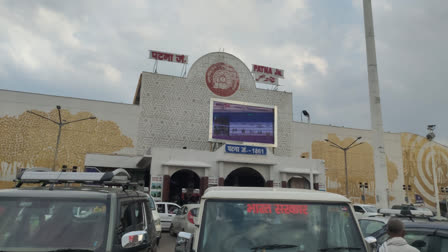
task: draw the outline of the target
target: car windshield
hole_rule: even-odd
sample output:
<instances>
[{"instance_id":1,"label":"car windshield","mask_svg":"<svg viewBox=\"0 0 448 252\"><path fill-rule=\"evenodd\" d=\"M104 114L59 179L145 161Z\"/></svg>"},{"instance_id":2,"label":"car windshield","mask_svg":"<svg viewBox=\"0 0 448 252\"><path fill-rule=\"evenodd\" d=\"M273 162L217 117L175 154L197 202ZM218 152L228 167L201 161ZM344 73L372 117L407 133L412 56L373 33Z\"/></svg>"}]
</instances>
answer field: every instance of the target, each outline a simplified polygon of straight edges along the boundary
<instances>
[{"instance_id":1,"label":"car windshield","mask_svg":"<svg viewBox=\"0 0 448 252\"><path fill-rule=\"evenodd\" d=\"M364 208L365 208L367 212L372 213L377 213L377 208L374 206L364 206Z\"/></svg>"},{"instance_id":2,"label":"car windshield","mask_svg":"<svg viewBox=\"0 0 448 252\"><path fill-rule=\"evenodd\" d=\"M361 219L363 220L359 220L360 227L362 232L365 237L369 236L375 232L383 228L384 225L387 225L383 222L374 220L367 220Z\"/></svg>"},{"instance_id":3,"label":"car windshield","mask_svg":"<svg viewBox=\"0 0 448 252\"><path fill-rule=\"evenodd\" d=\"M97 200L93 201L85 199L81 200L50 198L52 199L36 198L16 198L12 199L4 198L0 200L0 251L48 251L60 249L84 249L96 251L104 251L107 231L109 210L106 201Z\"/></svg>"},{"instance_id":4,"label":"car windshield","mask_svg":"<svg viewBox=\"0 0 448 252\"><path fill-rule=\"evenodd\" d=\"M341 251L365 251L363 240L349 206L345 204L322 204L290 202L255 201L228 201L208 200L205 204L198 247L198 251L204 252L209 251L225 252L238 251L280 251L284 252L293 251L330 251L334 250Z\"/></svg>"}]
</instances>

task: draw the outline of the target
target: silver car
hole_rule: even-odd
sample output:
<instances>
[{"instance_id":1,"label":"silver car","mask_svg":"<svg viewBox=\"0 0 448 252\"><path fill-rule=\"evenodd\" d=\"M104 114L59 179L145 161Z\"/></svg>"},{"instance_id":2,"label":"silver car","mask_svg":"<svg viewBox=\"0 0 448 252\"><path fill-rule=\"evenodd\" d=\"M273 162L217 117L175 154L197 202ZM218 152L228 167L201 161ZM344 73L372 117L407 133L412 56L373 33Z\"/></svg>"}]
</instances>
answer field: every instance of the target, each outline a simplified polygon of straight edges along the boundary
<instances>
[{"instance_id":1,"label":"silver car","mask_svg":"<svg viewBox=\"0 0 448 252\"><path fill-rule=\"evenodd\" d=\"M175 217L173 218L169 231L172 236L176 236L179 232L185 232L194 233L197 227L195 224L197 221L198 214L199 212L200 204L186 204L180 209L178 211Z\"/></svg>"}]
</instances>

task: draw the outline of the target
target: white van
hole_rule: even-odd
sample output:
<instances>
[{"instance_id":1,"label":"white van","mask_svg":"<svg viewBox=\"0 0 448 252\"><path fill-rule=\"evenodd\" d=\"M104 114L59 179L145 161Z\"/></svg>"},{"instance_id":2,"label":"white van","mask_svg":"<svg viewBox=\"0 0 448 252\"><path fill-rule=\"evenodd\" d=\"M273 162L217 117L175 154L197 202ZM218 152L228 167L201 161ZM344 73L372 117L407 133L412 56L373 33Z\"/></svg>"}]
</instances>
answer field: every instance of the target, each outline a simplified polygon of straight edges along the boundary
<instances>
[{"instance_id":1,"label":"white van","mask_svg":"<svg viewBox=\"0 0 448 252\"><path fill-rule=\"evenodd\" d=\"M176 251L217 252L244 251L275 251L288 252L304 251L311 252L315 251L366 252L368 248L355 217L349 200L341 195L325 192L295 189L277 188L220 187L213 187L208 189L202 197L199 217L196 224L198 228L195 234L180 232L176 244Z\"/></svg>"},{"instance_id":2,"label":"white van","mask_svg":"<svg viewBox=\"0 0 448 252\"><path fill-rule=\"evenodd\" d=\"M177 212L181 207L178 205L174 203L168 202L156 202L157 211L160 216L161 220L161 226L163 231L168 231L171 225L172 219L176 216Z\"/></svg>"}]
</instances>

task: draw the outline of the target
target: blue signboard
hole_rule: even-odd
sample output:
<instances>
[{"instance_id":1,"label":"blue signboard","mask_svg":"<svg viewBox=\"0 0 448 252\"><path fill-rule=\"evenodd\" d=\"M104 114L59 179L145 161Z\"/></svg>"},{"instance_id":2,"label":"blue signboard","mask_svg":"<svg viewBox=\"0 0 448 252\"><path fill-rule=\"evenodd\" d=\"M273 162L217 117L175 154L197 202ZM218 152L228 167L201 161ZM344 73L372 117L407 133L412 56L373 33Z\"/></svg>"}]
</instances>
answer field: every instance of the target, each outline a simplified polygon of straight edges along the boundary
<instances>
[{"instance_id":1,"label":"blue signboard","mask_svg":"<svg viewBox=\"0 0 448 252\"><path fill-rule=\"evenodd\" d=\"M415 202L416 204L420 204L424 203L424 201L422 197L420 195L416 194L415 195Z\"/></svg>"},{"instance_id":2,"label":"blue signboard","mask_svg":"<svg viewBox=\"0 0 448 252\"><path fill-rule=\"evenodd\" d=\"M225 147L225 149L227 153L240 154L259 155L266 155L267 151L267 148L265 147L250 146L238 145L233 145L227 144Z\"/></svg>"}]
</instances>

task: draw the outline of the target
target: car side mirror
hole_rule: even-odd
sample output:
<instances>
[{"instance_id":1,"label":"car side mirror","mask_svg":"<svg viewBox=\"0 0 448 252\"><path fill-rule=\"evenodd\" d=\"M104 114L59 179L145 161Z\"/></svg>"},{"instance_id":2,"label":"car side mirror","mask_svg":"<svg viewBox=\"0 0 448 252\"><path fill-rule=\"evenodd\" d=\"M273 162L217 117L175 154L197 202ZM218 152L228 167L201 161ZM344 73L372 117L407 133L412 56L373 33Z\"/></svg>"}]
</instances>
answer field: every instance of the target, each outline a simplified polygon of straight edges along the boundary
<instances>
[{"instance_id":1,"label":"car side mirror","mask_svg":"<svg viewBox=\"0 0 448 252\"><path fill-rule=\"evenodd\" d=\"M184 232L179 232L178 236L177 237L175 249L175 252L190 252L192 249L193 234Z\"/></svg>"},{"instance_id":2,"label":"car side mirror","mask_svg":"<svg viewBox=\"0 0 448 252\"><path fill-rule=\"evenodd\" d=\"M364 239L369 246L372 250L376 248L377 246L377 239L375 237L371 236L367 237Z\"/></svg>"},{"instance_id":3,"label":"car side mirror","mask_svg":"<svg viewBox=\"0 0 448 252\"><path fill-rule=\"evenodd\" d=\"M133 231L123 235L121 239L121 243L123 248L133 248L147 243L148 241L148 235L146 231Z\"/></svg>"}]
</instances>

